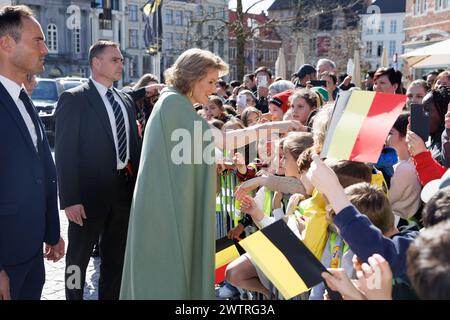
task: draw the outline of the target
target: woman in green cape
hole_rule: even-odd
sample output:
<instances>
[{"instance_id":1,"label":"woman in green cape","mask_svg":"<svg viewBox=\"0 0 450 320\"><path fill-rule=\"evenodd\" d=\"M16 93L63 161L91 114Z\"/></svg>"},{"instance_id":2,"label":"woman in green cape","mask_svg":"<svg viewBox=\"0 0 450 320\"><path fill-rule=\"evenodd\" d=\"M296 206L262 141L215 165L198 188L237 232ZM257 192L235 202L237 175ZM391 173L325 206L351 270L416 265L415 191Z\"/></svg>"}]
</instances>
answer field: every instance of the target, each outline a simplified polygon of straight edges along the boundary
<instances>
[{"instance_id":1,"label":"woman in green cape","mask_svg":"<svg viewBox=\"0 0 450 320\"><path fill-rule=\"evenodd\" d=\"M214 299L215 213L216 168L214 156L215 147L234 149L256 140L261 129L275 129L283 133L299 125L293 121L263 124L250 128L224 133L212 127L195 112L193 103L206 104L209 96L217 91L215 85L220 76L228 73L228 65L211 52L198 49L190 49L179 56L174 65L164 73L168 87L164 89L149 119L145 132L141 159L130 216L120 298L125 299Z\"/></svg>"}]
</instances>

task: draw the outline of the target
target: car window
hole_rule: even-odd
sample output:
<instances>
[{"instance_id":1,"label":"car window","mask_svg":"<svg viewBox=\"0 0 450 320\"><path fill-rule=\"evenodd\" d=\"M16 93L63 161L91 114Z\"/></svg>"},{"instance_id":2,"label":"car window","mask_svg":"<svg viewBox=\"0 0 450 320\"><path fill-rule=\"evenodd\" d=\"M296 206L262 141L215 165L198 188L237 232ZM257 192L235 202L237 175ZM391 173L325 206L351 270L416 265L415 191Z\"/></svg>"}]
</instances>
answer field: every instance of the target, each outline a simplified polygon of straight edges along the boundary
<instances>
[{"instance_id":1,"label":"car window","mask_svg":"<svg viewBox=\"0 0 450 320\"><path fill-rule=\"evenodd\" d=\"M78 86L81 85L81 82L75 81L66 81L62 82L62 83L64 91Z\"/></svg>"},{"instance_id":2,"label":"car window","mask_svg":"<svg viewBox=\"0 0 450 320\"><path fill-rule=\"evenodd\" d=\"M50 81L39 81L34 89L32 93L32 97L30 98L37 100L51 100L55 101L58 100L58 94L56 82Z\"/></svg>"}]
</instances>

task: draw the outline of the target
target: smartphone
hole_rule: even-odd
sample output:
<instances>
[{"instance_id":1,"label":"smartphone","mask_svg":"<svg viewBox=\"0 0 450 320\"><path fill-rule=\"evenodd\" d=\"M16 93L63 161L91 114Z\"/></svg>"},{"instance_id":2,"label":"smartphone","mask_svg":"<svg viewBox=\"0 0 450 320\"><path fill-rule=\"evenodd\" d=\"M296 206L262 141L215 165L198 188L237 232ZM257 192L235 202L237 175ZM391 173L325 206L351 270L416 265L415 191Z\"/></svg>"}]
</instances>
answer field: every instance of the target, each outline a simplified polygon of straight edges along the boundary
<instances>
[{"instance_id":1,"label":"smartphone","mask_svg":"<svg viewBox=\"0 0 450 320\"><path fill-rule=\"evenodd\" d=\"M267 87L268 85L268 80L266 75L259 75L257 76L258 82L258 86L261 87Z\"/></svg>"},{"instance_id":2,"label":"smartphone","mask_svg":"<svg viewBox=\"0 0 450 320\"><path fill-rule=\"evenodd\" d=\"M412 131L422 138L425 143L429 139L429 122L430 114L429 107L423 104L414 104L414 102L411 106L411 114L410 118L411 124L411 131Z\"/></svg>"},{"instance_id":3,"label":"smartphone","mask_svg":"<svg viewBox=\"0 0 450 320\"><path fill-rule=\"evenodd\" d=\"M312 80L310 81L312 86L315 87L326 87L327 85L326 81L324 80Z\"/></svg>"},{"instance_id":4,"label":"smartphone","mask_svg":"<svg viewBox=\"0 0 450 320\"><path fill-rule=\"evenodd\" d=\"M247 98L245 94L241 94L243 95L239 95L238 98L237 104L242 107L245 107L247 104Z\"/></svg>"}]
</instances>

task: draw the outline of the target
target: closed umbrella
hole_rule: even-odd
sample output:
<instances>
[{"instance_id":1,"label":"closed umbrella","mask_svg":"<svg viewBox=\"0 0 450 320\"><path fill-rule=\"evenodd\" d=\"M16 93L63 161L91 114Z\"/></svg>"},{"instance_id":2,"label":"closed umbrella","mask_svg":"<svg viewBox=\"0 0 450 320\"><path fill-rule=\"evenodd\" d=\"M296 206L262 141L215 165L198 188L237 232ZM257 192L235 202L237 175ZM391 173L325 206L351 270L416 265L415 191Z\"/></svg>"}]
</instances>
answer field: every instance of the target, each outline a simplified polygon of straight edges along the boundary
<instances>
[{"instance_id":1,"label":"closed umbrella","mask_svg":"<svg viewBox=\"0 0 450 320\"><path fill-rule=\"evenodd\" d=\"M280 77L284 79L286 79L286 62L283 48L281 48L280 47L279 52L277 59L275 63L275 77Z\"/></svg>"},{"instance_id":2,"label":"closed umbrella","mask_svg":"<svg viewBox=\"0 0 450 320\"><path fill-rule=\"evenodd\" d=\"M354 53L354 67L352 77L352 82L358 87L362 86L361 85L361 75L360 52L359 50L355 50Z\"/></svg>"},{"instance_id":3,"label":"closed umbrella","mask_svg":"<svg viewBox=\"0 0 450 320\"><path fill-rule=\"evenodd\" d=\"M305 64L305 60L304 55L303 45L301 41L298 42L297 49L295 59L295 65L294 69L295 71L299 70L301 66Z\"/></svg>"},{"instance_id":4,"label":"closed umbrella","mask_svg":"<svg viewBox=\"0 0 450 320\"><path fill-rule=\"evenodd\" d=\"M381 58L381 63L380 67L387 67L385 68L389 67L388 57L387 52L387 48L383 48L383 50Z\"/></svg>"}]
</instances>

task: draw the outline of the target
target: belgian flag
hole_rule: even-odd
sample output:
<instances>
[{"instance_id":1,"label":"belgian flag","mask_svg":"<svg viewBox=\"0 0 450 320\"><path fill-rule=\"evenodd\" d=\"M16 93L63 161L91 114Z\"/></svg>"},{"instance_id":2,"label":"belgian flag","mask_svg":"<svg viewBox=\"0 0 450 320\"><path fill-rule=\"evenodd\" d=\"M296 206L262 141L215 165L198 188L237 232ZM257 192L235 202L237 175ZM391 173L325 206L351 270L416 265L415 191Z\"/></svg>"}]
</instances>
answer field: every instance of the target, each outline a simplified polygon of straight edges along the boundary
<instances>
[{"instance_id":1,"label":"belgian flag","mask_svg":"<svg viewBox=\"0 0 450 320\"><path fill-rule=\"evenodd\" d=\"M215 283L218 284L224 281L225 275L224 277L225 270L229 263L236 259L241 255L245 253L245 251L236 241L226 238L228 237L223 237L223 238L216 240L216 246L215 265L216 269L215 274Z\"/></svg>"},{"instance_id":2,"label":"belgian flag","mask_svg":"<svg viewBox=\"0 0 450 320\"><path fill-rule=\"evenodd\" d=\"M334 108L333 115L321 153L321 158L332 158L340 160L347 160L371 163L377 163L378 160L388 134L402 110L406 102L406 96L402 95L385 93L370 91L343 91L339 95Z\"/></svg>"},{"instance_id":3,"label":"belgian flag","mask_svg":"<svg viewBox=\"0 0 450 320\"><path fill-rule=\"evenodd\" d=\"M283 219L276 222L240 241L239 243L250 255L252 259L274 285L281 293L285 299L290 299L298 295L307 291L312 287L322 282L321 273L328 271L321 263L294 233L290 229Z\"/></svg>"}]
</instances>

